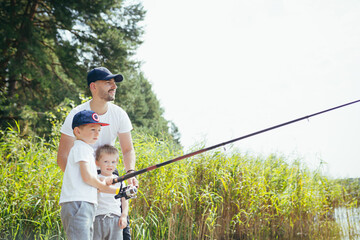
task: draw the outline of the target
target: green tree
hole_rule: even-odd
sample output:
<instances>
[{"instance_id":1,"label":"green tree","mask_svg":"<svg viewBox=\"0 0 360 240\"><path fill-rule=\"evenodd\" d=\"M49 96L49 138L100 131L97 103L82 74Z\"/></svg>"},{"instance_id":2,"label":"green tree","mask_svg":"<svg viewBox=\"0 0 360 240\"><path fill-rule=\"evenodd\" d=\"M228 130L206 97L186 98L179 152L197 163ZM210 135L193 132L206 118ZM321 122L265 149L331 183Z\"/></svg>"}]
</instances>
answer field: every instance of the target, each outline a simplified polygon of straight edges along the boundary
<instances>
[{"instance_id":1,"label":"green tree","mask_svg":"<svg viewBox=\"0 0 360 240\"><path fill-rule=\"evenodd\" d=\"M5 0L0 2L0 116L2 129L17 119L24 127L25 133L34 132L38 134L48 136L51 130L48 118L60 117L55 110L71 100L76 104L80 103L80 95L87 94L86 74L89 69L96 66L106 66L114 72L123 72L126 78L121 87L122 91L137 94L142 90L146 94L139 96L131 96L120 104L124 109L129 110L135 126L144 127L158 127L161 132L168 132L167 122L162 116L163 112L146 79L142 76L139 64L131 59L140 43L143 30L138 24L143 20L145 12L141 4L117 0L101 0L95 1L73 0L60 1L56 0ZM143 104L134 107L138 102ZM148 119L155 116L156 120Z\"/></svg>"},{"instance_id":2,"label":"green tree","mask_svg":"<svg viewBox=\"0 0 360 240\"><path fill-rule=\"evenodd\" d=\"M141 72L129 72L124 74L127 80L120 83L117 92L118 95L116 99L117 104L126 106L125 108L133 124L140 127L142 132L148 133L158 138L169 137L179 143L179 138L180 138L178 130L174 124L166 120L163 116L164 111L161 107L159 102L154 93L151 85ZM170 136L168 135L170 130Z\"/></svg>"}]
</instances>

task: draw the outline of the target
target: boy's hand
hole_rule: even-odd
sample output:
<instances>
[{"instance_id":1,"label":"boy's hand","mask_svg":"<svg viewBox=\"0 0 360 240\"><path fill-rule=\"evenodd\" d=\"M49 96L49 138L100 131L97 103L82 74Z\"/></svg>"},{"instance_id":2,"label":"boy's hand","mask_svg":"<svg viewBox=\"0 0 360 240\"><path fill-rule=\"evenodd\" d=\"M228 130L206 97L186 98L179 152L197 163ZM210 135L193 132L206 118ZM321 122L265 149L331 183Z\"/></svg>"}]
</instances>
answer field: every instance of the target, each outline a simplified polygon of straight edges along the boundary
<instances>
[{"instance_id":1,"label":"boy's hand","mask_svg":"<svg viewBox=\"0 0 360 240\"><path fill-rule=\"evenodd\" d=\"M119 221L118 225L120 229L124 229L127 225L127 216L122 216L119 218Z\"/></svg>"},{"instance_id":2,"label":"boy's hand","mask_svg":"<svg viewBox=\"0 0 360 240\"><path fill-rule=\"evenodd\" d=\"M107 177L106 179L105 177L105 181L107 185L112 185L113 181L113 178L111 177Z\"/></svg>"},{"instance_id":3,"label":"boy's hand","mask_svg":"<svg viewBox=\"0 0 360 240\"><path fill-rule=\"evenodd\" d=\"M102 188L98 188L98 193L101 192L102 189L107 186L107 185L104 178L102 177L100 177L99 180L100 181L102 186L100 187Z\"/></svg>"}]
</instances>

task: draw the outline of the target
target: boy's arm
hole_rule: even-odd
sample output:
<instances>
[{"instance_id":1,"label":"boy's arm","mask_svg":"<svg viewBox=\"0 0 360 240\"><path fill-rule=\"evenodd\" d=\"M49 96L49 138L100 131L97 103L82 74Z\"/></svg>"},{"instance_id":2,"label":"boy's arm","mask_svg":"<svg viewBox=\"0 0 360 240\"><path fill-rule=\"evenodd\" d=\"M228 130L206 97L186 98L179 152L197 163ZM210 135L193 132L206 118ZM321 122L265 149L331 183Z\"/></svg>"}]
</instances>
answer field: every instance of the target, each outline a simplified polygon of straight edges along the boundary
<instances>
[{"instance_id":1,"label":"boy's arm","mask_svg":"<svg viewBox=\"0 0 360 240\"><path fill-rule=\"evenodd\" d=\"M127 218L129 210L129 201L127 200L123 197L124 198L121 198L122 213L120 214L122 214L121 217L123 217Z\"/></svg>"},{"instance_id":2,"label":"boy's arm","mask_svg":"<svg viewBox=\"0 0 360 240\"><path fill-rule=\"evenodd\" d=\"M105 181L100 181L97 177L96 175L92 175L90 172L90 170L88 162L82 161L79 162L80 166L80 170L83 181L88 184L100 190L100 191L115 194L117 192L115 187L107 186Z\"/></svg>"},{"instance_id":3,"label":"boy's arm","mask_svg":"<svg viewBox=\"0 0 360 240\"><path fill-rule=\"evenodd\" d=\"M124 198L121 198L121 205L122 211L121 215L119 219L119 223L118 224L121 229L127 228L126 227L128 223L127 219L128 215L128 210L129 210L128 206L129 202L128 204L129 201Z\"/></svg>"}]
</instances>

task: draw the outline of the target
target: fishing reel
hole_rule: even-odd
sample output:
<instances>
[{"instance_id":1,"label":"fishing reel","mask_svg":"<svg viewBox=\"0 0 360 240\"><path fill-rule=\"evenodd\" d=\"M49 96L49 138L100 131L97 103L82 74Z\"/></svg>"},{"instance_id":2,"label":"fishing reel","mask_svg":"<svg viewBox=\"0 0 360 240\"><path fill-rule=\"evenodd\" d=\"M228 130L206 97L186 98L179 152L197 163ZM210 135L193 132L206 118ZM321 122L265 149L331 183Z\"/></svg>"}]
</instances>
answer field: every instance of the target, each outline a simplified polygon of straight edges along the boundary
<instances>
[{"instance_id":1,"label":"fishing reel","mask_svg":"<svg viewBox=\"0 0 360 240\"><path fill-rule=\"evenodd\" d=\"M132 199L138 197L136 196L137 192L137 188L133 186L129 185L130 186L122 187L117 195L115 195L115 199L122 198L124 197L127 201L127 199Z\"/></svg>"}]
</instances>

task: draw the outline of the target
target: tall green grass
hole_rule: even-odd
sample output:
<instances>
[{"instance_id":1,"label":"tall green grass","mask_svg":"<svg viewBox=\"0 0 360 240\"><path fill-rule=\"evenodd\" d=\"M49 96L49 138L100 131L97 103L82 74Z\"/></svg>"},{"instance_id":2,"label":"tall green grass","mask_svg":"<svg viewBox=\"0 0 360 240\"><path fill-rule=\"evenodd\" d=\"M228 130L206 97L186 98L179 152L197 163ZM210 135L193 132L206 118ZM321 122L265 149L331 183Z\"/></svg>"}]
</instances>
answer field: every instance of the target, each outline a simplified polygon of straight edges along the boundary
<instances>
[{"instance_id":1,"label":"tall green grass","mask_svg":"<svg viewBox=\"0 0 360 240\"><path fill-rule=\"evenodd\" d=\"M266 158L244 155L234 152L229 155L220 151L214 151L207 154L203 154L144 175L140 177L141 190L138 198L131 203L132 207L131 215L133 220L135 239L326 239L339 236L339 232L332 216L336 203L341 197L342 192L340 186L336 185L318 172L310 171L298 161L289 162L272 154ZM164 161L159 153L166 152L166 146L156 145L151 146L146 156L139 156L138 166L144 166ZM174 157L168 155L164 157Z\"/></svg>"},{"instance_id":2,"label":"tall green grass","mask_svg":"<svg viewBox=\"0 0 360 240\"><path fill-rule=\"evenodd\" d=\"M45 236L54 236L61 235L61 222L59 216L59 210L58 203L61 186L62 176L61 171L56 164L56 154L57 142L47 142L40 138L36 137L29 137L25 138L20 136L20 126L15 129L10 128L7 132L1 132L0 151L0 183L0 239L31 239L48 238Z\"/></svg>"},{"instance_id":3,"label":"tall green grass","mask_svg":"<svg viewBox=\"0 0 360 240\"><path fill-rule=\"evenodd\" d=\"M226 152L219 149L174 163L144 174L138 177L140 184L138 197L130 202L130 219L133 239L288 239L340 239L342 233L339 224L333 219L336 206L357 206L356 198L350 198L346 189L338 182L323 176L320 171L311 171L298 160L290 160L280 156L272 155L266 157L241 154L232 149ZM60 219L58 203L62 179L62 173L56 164L56 155L58 142L56 137L49 141L35 137L21 137L19 128L1 132L0 149L0 234L0 239L65 239ZM137 155L137 168L141 169L183 155L181 151L169 141L161 141L146 134L134 134L134 144ZM121 174L122 163L119 168Z\"/></svg>"}]
</instances>

